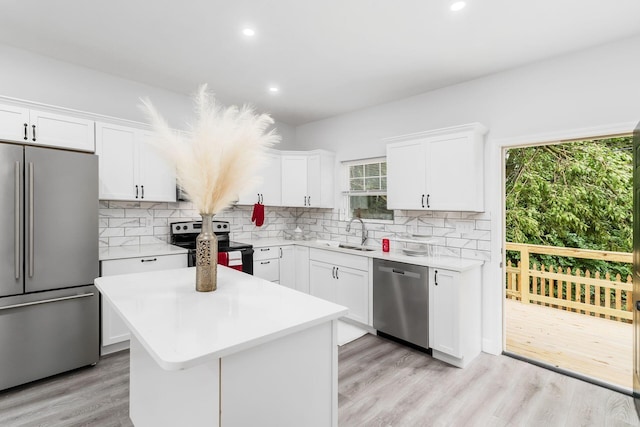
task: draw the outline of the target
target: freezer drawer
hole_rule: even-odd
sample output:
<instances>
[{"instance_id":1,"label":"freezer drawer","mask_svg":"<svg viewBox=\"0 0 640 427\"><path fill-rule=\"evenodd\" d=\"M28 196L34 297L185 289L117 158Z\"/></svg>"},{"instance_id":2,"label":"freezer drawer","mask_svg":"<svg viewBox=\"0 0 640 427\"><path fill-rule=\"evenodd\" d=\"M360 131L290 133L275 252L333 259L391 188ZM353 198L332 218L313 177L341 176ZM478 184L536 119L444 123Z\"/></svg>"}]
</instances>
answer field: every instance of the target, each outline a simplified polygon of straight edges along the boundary
<instances>
[{"instance_id":1,"label":"freezer drawer","mask_svg":"<svg viewBox=\"0 0 640 427\"><path fill-rule=\"evenodd\" d=\"M428 348L429 313L428 286L428 268L421 266L375 259L373 265L373 327L379 331L424 348Z\"/></svg>"},{"instance_id":2,"label":"freezer drawer","mask_svg":"<svg viewBox=\"0 0 640 427\"><path fill-rule=\"evenodd\" d=\"M97 363L99 356L99 302L97 289L92 285L12 297L0 298L0 390L15 386L87 365Z\"/></svg>"}]
</instances>

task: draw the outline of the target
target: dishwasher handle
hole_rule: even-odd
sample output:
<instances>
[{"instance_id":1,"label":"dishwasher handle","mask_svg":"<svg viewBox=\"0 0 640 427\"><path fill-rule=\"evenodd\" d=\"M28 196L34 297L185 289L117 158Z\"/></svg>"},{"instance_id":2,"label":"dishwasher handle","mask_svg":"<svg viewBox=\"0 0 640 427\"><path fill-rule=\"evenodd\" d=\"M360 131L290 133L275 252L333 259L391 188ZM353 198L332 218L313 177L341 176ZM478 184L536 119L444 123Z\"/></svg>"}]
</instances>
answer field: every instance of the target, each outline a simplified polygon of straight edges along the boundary
<instances>
[{"instance_id":1,"label":"dishwasher handle","mask_svg":"<svg viewBox=\"0 0 640 427\"><path fill-rule=\"evenodd\" d=\"M418 279L422 276L418 273L413 272L409 271L400 270L395 268L389 267L379 266L378 268L381 272L400 275L407 277Z\"/></svg>"}]
</instances>

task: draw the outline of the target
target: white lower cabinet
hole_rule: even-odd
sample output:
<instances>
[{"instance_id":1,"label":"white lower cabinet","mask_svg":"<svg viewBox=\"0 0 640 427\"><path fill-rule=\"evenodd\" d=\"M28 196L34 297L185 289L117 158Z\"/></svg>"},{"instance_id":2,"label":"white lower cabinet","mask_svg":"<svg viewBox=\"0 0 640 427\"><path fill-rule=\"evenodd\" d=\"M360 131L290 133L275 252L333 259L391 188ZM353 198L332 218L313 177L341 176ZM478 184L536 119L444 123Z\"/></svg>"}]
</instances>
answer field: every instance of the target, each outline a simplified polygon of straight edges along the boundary
<instances>
[{"instance_id":1,"label":"white lower cabinet","mask_svg":"<svg viewBox=\"0 0 640 427\"><path fill-rule=\"evenodd\" d=\"M309 294L310 290L309 279L310 275L309 255L310 251L308 247L300 246L294 246L295 255L294 259L295 289L302 292ZM282 272L282 265L281 270Z\"/></svg>"},{"instance_id":2,"label":"white lower cabinet","mask_svg":"<svg viewBox=\"0 0 640 427\"><path fill-rule=\"evenodd\" d=\"M254 268L253 275L272 282L278 283L289 288L296 289L296 270L295 247L292 245L284 245L280 246L258 247L254 248L254 259L253 264Z\"/></svg>"},{"instance_id":3,"label":"white lower cabinet","mask_svg":"<svg viewBox=\"0 0 640 427\"><path fill-rule=\"evenodd\" d=\"M187 254L175 254L169 255L139 257L122 259L108 260L101 261L101 276L109 276L123 274L129 274L187 267ZM101 354L107 354L113 351L117 351L129 347L128 342L130 338L129 329L117 314L106 301L101 300L101 314L102 349Z\"/></svg>"},{"instance_id":4,"label":"white lower cabinet","mask_svg":"<svg viewBox=\"0 0 640 427\"><path fill-rule=\"evenodd\" d=\"M369 324L370 317L369 312L369 273L368 269L369 261L367 257L346 254L316 249L310 249L309 275L310 293L315 296L348 307L349 311L346 317L364 324Z\"/></svg>"},{"instance_id":5,"label":"white lower cabinet","mask_svg":"<svg viewBox=\"0 0 640 427\"><path fill-rule=\"evenodd\" d=\"M295 250L295 246L291 245L279 247L279 284L296 290L296 273Z\"/></svg>"},{"instance_id":6,"label":"white lower cabinet","mask_svg":"<svg viewBox=\"0 0 640 427\"><path fill-rule=\"evenodd\" d=\"M429 268L429 343L434 357L459 367L464 367L481 352L481 286L480 267L469 270L460 272L436 268Z\"/></svg>"}]
</instances>

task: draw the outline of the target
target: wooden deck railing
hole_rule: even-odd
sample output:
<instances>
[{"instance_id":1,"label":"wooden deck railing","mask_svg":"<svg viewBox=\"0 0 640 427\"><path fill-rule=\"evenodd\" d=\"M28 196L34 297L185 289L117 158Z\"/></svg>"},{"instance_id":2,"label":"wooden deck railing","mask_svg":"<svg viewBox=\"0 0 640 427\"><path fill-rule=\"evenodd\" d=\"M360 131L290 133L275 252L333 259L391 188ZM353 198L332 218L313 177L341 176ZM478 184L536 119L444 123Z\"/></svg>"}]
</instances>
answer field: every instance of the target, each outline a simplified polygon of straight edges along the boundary
<instances>
[{"instance_id":1,"label":"wooden deck railing","mask_svg":"<svg viewBox=\"0 0 640 427\"><path fill-rule=\"evenodd\" d=\"M632 318L631 308L632 294L632 276L627 276L624 282L618 273L613 279L608 272L602 278L599 271L592 275L588 270L583 272L578 269L573 271L569 267L565 271L560 267L530 264L530 253L608 261L632 264L632 253L600 251L513 243L506 243L506 250L520 252L520 260L516 267L508 260L506 270L506 298L519 300L524 303L533 303L594 316L604 317L614 320L630 322Z\"/></svg>"}]
</instances>

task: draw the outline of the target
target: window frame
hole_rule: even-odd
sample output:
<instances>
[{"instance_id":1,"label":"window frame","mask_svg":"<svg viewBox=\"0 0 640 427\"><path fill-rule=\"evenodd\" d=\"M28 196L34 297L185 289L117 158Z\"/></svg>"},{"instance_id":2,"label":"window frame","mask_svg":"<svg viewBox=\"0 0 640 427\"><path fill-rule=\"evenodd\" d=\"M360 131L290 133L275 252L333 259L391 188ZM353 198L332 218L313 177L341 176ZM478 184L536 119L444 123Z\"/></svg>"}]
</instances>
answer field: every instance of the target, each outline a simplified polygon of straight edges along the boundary
<instances>
[{"instance_id":1,"label":"window frame","mask_svg":"<svg viewBox=\"0 0 640 427\"><path fill-rule=\"evenodd\" d=\"M342 199L341 204L342 205L341 210L340 219L344 221L350 221L352 218L350 214L350 203L349 196L356 195L369 195L373 196L378 195L387 195L387 190L350 190L350 166L364 165L372 163L386 163L386 156L377 157L353 160L343 161L341 163L342 172L341 183L341 195ZM394 220L362 218L362 221L366 223L389 224L394 224ZM390 210L392 213L395 219L395 210Z\"/></svg>"}]
</instances>

